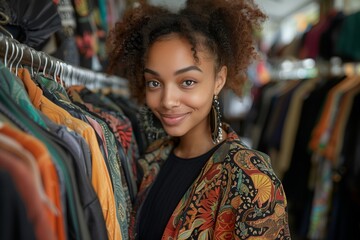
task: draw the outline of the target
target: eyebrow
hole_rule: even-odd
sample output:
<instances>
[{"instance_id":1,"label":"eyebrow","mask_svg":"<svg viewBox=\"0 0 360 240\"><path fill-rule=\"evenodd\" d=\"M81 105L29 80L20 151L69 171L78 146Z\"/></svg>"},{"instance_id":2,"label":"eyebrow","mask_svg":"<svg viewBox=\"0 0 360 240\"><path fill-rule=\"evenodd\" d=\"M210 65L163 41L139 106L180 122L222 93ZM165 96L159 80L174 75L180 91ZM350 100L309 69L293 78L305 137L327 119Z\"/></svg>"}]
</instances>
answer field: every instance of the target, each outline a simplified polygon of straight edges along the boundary
<instances>
[{"instance_id":1,"label":"eyebrow","mask_svg":"<svg viewBox=\"0 0 360 240\"><path fill-rule=\"evenodd\" d=\"M197 71L202 72L202 70L196 66L191 66L181 69L177 70L174 74L174 75L178 75L186 72L194 70ZM149 73L156 76L160 76L161 75L157 72L153 70L146 68L144 69L144 73Z\"/></svg>"}]
</instances>

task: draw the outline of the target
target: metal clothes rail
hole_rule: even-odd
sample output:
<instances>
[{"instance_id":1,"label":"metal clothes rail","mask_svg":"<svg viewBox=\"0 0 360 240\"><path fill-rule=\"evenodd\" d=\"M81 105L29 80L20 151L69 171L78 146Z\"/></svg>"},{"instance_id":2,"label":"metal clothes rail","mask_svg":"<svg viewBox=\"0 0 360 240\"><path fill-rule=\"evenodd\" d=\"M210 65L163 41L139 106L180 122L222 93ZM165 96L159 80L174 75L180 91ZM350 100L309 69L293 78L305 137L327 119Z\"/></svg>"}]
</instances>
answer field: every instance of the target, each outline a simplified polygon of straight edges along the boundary
<instances>
[{"instance_id":1,"label":"metal clothes rail","mask_svg":"<svg viewBox=\"0 0 360 240\"><path fill-rule=\"evenodd\" d=\"M3 60L5 67L14 68L16 72L19 65L24 65L29 66L32 74L41 72L61 81L61 83L67 85L82 84L88 87L93 88L109 87L114 88L128 88L128 80L116 76L90 70L68 64L63 61L53 57L46 53L45 52L37 51L27 45L23 44L12 38L7 36L0 32L0 56Z\"/></svg>"}]
</instances>

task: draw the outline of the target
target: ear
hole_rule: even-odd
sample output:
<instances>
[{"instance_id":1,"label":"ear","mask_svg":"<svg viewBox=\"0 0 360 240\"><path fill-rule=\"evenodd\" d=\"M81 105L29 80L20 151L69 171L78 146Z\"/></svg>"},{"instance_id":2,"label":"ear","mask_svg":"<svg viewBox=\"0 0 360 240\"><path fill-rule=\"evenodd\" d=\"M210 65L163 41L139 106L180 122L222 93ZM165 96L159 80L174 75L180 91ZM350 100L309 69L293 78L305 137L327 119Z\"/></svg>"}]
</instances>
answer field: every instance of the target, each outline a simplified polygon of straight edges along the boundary
<instances>
[{"instance_id":1,"label":"ear","mask_svg":"<svg viewBox=\"0 0 360 240\"><path fill-rule=\"evenodd\" d=\"M220 70L220 72L219 70L216 76L215 83L214 95L218 95L224 86L226 82L227 74L227 68L226 66L222 66Z\"/></svg>"}]
</instances>

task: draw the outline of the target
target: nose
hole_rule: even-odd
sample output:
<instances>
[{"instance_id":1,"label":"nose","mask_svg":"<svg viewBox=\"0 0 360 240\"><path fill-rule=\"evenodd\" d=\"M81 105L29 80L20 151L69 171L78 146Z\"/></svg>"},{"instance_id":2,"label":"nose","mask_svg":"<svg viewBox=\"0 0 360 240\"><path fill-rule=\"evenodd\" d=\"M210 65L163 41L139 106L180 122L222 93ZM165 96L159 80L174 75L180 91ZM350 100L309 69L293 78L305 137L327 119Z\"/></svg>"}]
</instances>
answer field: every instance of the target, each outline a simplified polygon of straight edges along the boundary
<instances>
[{"instance_id":1,"label":"nose","mask_svg":"<svg viewBox=\"0 0 360 240\"><path fill-rule=\"evenodd\" d=\"M166 86L163 91L161 102L161 104L164 108L169 109L171 109L180 105L180 95L176 88L171 86Z\"/></svg>"}]
</instances>

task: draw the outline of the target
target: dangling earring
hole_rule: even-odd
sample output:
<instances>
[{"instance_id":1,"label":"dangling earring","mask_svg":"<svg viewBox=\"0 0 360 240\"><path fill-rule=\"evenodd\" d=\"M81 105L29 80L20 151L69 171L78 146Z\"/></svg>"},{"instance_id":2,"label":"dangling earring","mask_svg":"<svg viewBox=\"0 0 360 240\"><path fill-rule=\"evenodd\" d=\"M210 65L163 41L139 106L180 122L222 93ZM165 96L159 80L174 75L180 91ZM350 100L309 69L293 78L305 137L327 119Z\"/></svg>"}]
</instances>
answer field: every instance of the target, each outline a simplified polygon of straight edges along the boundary
<instances>
[{"instance_id":1,"label":"dangling earring","mask_svg":"<svg viewBox=\"0 0 360 240\"><path fill-rule=\"evenodd\" d=\"M166 136L166 134L164 130L161 125L160 121L156 118L152 112L147 106L142 106L139 111L140 115L140 124L143 130L148 141L151 142L162 137Z\"/></svg>"},{"instance_id":2,"label":"dangling earring","mask_svg":"<svg viewBox=\"0 0 360 240\"><path fill-rule=\"evenodd\" d=\"M221 117L219 100L217 95L214 95L213 100L212 107L210 113L210 120L211 132L212 140L214 144L220 143L223 139L222 134L222 126Z\"/></svg>"}]
</instances>

